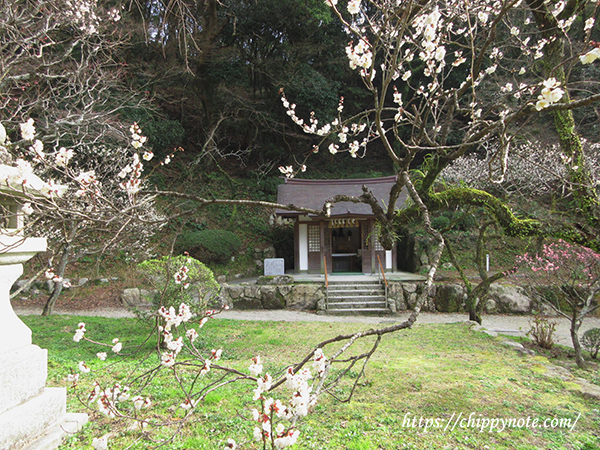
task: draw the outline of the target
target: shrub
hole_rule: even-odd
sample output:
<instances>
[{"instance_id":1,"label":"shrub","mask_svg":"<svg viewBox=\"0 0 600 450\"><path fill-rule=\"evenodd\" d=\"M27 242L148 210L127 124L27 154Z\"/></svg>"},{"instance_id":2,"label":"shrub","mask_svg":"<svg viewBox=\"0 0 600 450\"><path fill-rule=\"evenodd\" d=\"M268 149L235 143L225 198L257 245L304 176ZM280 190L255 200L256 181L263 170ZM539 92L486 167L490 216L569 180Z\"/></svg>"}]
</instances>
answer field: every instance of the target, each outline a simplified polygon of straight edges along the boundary
<instances>
[{"instance_id":1,"label":"shrub","mask_svg":"<svg viewBox=\"0 0 600 450\"><path fill-rule=\"evenodd\" d=\"M593 328L586 331L583 335L581 341L582 344L585 349L590 352L592 359L596 359L598 354L600 350L600 328Z\"/></svg>"},{"instance_id":2,"label":"shrub","mask_svg":"<svg viewBox=\"0 0 600 450\"><path fill-rule=\"evenodd\" d=\"M537 314L532 320L531 329L527 332L527 336L531 337L531 338L538 347L546 349L551 349L555 343L554 336L556 328L556 323L550 321L545 317L539 314Z\"/></svg>"},{"instance_id":3,"label":"shrub","mask_svg":"<svg viewBox=\"0 0 600 450\"><path fill-rule=\"evenodd\" d=\"M144 261L137 266L141 276L148 286L154 290L151 299L155 312L162 306L168 308L173 307L177 310L181 303L186 303L194 315L203 315L208 307L215 307L219 303L218 296L220 288L214 277L212 271L199 261L193 258L185 256L176 256Z\"/></svg>"},{"instance_id":4,"label":"shrub","mask_svg":"<svg viewBox=\"0 0 600 450\"><path fill-rule=\"evenodd\" d=\"M439 230L444 230L448 228L450 226L451 222L450 218L447 217L443 215L431 219L431 225L434 229Z\"/></svg>"},{"instance_id":5,"label":"shrub","mask_svg":"<svg viewBox=\"0 0 600 450\"><path fill-rule=\"evenodd\" d=\"M235 254L241 245L241 241L235 233L224 230L216 230L212 229L185 233L179 236L176 242L175 248L178 253L188 252L194 258L207 263L225 263Z\"/></svg>"}]
</instances>

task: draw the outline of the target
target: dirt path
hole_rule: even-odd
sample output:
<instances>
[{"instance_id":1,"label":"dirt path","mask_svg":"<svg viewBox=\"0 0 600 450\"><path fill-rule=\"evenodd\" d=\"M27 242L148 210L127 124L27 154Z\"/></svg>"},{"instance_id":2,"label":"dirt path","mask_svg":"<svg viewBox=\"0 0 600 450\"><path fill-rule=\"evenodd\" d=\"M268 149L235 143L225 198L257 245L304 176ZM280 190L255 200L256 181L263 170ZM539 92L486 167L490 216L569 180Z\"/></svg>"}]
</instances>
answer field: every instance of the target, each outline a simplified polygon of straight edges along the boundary
<instances>
[{"instance_id":1,"label":"dirt path","mask_svg":"<svg viewBox=\"0 0 600 450\"><path fill-rule=\"evenodd\" d=\"M281 310L227 310L216 316L216 318L237 320L272 321L301 322L343 322L358 323L387 324L405 320L408 316L409 312L391 317L369 316L337 316L317 314L303 311ZM530 328L530 317L526 316L492 315L485 315L483 324L487 329L502 334L517 336L523 336ZM69 310L56 307L55 314L121 318L128 317L135 317L132 313L123 308L98 308L86 310ZM468 318L466 314L454 313L449 314L437 313L421 313L416 324L429 324L467 322ZM552 318L557 324L556 331L557 343L567 346L572 346L569 331L569 323L566 319L558 318ZM32 307L22 308L15 306L15 312L19 315L41 315L41 307ZM588 318L581 327L580 335L589 328L600 328L600 318Z\"/></svg>"}]
</instances>

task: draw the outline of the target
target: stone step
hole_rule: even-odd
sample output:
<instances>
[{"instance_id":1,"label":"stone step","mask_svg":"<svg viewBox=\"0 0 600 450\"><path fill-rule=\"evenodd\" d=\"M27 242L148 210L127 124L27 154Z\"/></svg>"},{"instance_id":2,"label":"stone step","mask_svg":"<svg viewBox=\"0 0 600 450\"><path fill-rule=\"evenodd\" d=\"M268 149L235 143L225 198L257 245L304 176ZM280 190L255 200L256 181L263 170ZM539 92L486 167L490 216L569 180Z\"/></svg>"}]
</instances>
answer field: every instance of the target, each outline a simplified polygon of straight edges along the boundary
<instances>
[{"instance_id":1,"label":"stone step","mask_svg":"<svg viewBox=\"0 0 600 450\"><path fill-rule=\"evenodd\" d=\"M345 284L329 284L328 290L349 290L376 289L380 289L382 288L381 284L374 283L354 284L349 284L343 283Z\"/></svg>"},{"instance_id":2,"label":"stone step","mask_svg":"<svg viewBox=\"0 0 600 450\"><path fill-rule=\"evenodd\" d=\"M358 301L385 301L385 295L368 295L346 296L339 296L329 295L328 298L329 301L349 302Z\"/></svg>"},{"instance_id":3,"label":"stone step","mask_svg":"<svg viewBox=\"0 0 600 450\"><path fill-rule=\"evenodd\" d=\"M381 290L347 290L343 291L328 291L328 297L330 298L334 297L338 298L355 297L364 297L381 296L385 296L385 292Z\"/></svg>"},{"instance_id":4,"label":"stone step","mask_svg":"<svg viewBox=\"0 0 600 450\"><path fill-rule=\"evenodd\" d=\"M368 282L334 282L329 285L327 291L327 299L326 313L331 314L383 314L390 313L386 299L385 290L381 284L370 281Z\"/></svg>"},{"instance_id":5,"label":"stone step","mask_svg":"<svg viewBox=\"0 0 600 450\"><path fill-rule=\"evenodd\" d=\"M328 309L344 309L365 308L381 308L386 309L388 304L384 301L379 302L328 302Z\"/></svg>"},{"instance_id":6,"label":"stone step","mask_svg":"<svg viewBox=\"0 0 600 450\"><path fill-rule=\"evenodd\" d=\"M343 315L364 314L373 314L382 315L389 314L392 312L387 308L355 308L351 309L328 309L325 314L338 315Z\"/></svg>"}]
</instances>

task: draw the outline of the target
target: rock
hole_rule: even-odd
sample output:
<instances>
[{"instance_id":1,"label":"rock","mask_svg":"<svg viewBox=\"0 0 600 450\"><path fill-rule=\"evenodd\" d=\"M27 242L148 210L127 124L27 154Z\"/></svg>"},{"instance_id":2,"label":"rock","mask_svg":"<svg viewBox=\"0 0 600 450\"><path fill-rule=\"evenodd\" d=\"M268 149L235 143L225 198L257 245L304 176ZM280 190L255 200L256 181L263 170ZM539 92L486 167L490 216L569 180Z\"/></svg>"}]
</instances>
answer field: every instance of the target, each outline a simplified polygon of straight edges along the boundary
<instances>
[{"instance_id":1,"label":"rock","mask_svg":"<svg viewBox=\"0 0 600 450\"><path fill-rule=\"evenodd\" d=\"M110 282L108 278L101 278L98 280L100 284L109 284Z\"/></svg>"},{"instance_id":2,"label":"rock","mask_svg":"<svg viewBox=\"0 0 600 450\"><path fill-rule=\"evenodd\" d=\"M501 342L501 345L513 348L521 352L526 354L529 353L527 349L521 344L517 342L512 340L506 339Z\"/></svg>"},{"instance_id":3,"label":"rock","mask_svg":"<svg viewBox=\"0 0 600 450\"><path fill-rule=\"evenodd\" d=\"M286 307L290 309L301 310L316 310L320 304L324 310L325 297L322 285L314 284L298 284L293 286L289 294L285 296ZM283 286L278 289L282 290Z\"/></svg>"},{"instance_id":4,"label":"rock","mask_svg":"<svg viewBox=\"0 0 600 450\"><path fill-rule=\"evenodd\" d=\"M259 285L285 285L292 284L294 280L293 276L287 275L274 275L270 276L262 276L258 278L256 284Z\"/></svg>"},{"instance_id":5,"label":"rock","mask_svg":"<svg viewBox=\"0 0 600 450\"><path fill-rule=\"evenodd\" d=\"M402 286L404 291L409 293L413 293L417 291L417 284L415 283L403 283Z\"/></svg>"},{"instance_id":6,"label":"rock","mask_svg":"<svg viewBox=\"0 0 600 450\"><path fill-rule=\"evenodd\" d=\"M285 297L287 296L291 293L294 288L295 287L291 284L287 284L289 285L280 285L278 288L279 293L283 296Z\"/></svg>"},{"instance_id":7,"label":"rock","mask_svg":"<svg viewBox=\"0 0 600 450\"><path fill-rule=\"evenodd\" d=\"M395 282L390 282L388 286L388 301L395 303L392 310L398 311L402 311L406 310L406 305L404 297L405 293L406 285L401 283Z\"/></svg>"},{"instance_id":8,"label":"rock","mask_svg":"<svg viewBox=\"0 0 600 450\"><path fill-rule=\"evenodd\" d=\"M496 313L521 314L525 314L531 312L532 304L532 300L526 295L523 288L513 285L495 283L490 287L487 298L493 300L496 304Z\"/></svg>"},{"instance_id":9,"label":"rock","mask_svg":"<svg viewBox=\"0 0 600 450\"><path fill-rule=\"evenodd\" d=\"M263 257L266 258L275 258L276 256L276 251L274 247L272 246L270 246L263 250Z\"/></svg>"},{"instance_id":10,"label":"rock","mask_svg":"<svg viewBox=\"0 0 600 450\"><path fill-rule=\"evenodd\" d=\"M120 296L120 300L125 306L130 307L134 307L138 305L140 301L140 289L136 288L127 288L123 290Z\"/></svg>"},{"instance_id":11,"label":"rock","mask_svg":"<svg viewBox=\"0 0 600 450\"><path fill-rule=\"evenodd\" d=\"M153 306L152 302L152 298L155 292L150 291L142 289L134 288L127 288L122 291L120 296L120 300L126 307L133 308L150 308Z\"/></svg>"},{"instance_id":12,"label":"rock","mask_svg":"<svg viewBox=\"0 0 600 450\"><path fill-rule=\"evenodd\" d=\"M221 288L221 298L223 303L235 309L262 309L262 302L260 293L257 287L245 284L235 285L223 284Z\"/></svg>"},{"instance_id":13,"label":"rock","mask_svg":"<svg viewBox=\"0 0 600 450\"><path fill-rule=\"evenodd\" d=\"M418 298L417 294L415 293L405 293L405 299L406 309L410 309L414 308L415 305Z\"/></svg>"},{"instance_id":14,"label":"rock","mask_svg":"<svg viewBox=\"0 0 600 450\"><path fill-rule=\"evenodd\" d=\"M227 282L227 277L225 275L221 275L217 277L216 280L219 284L222 284Z\"/></svg>"},{"instance_id":15,"label":"rock","mask_svg":"<svg viewBox=\"0 0 600 450\"><path fill-rule=\"evenodd\" d=\"M13 288L13 290L17 290L22 288L28 284L30 280L26 279L21 279L23 280L18 280L14 283ZM28 292L29 290L29 288L25 289L21 292Z\"/></svg>"},{"instance_id":16,"label":"rock","mask_svg":"<svg viewBox=\"0 0 600 450\"><path fill-rule=\"evenodd\" d=\"M454 283L449 284L439 285L437 288L435 299L435 306L437 311L447 313L459 312L460 309L464 300L464 289L462 285Z\"/></svg>"},{"instance_id":17,"label":"rock","mask_svg":"<svg viewBox=\"0 0 600 450\"><path fill-rule=\"evenodd\" d=\"M452 269L454 267L452 263L448 262L447 262L443 264L442 264L441 268L447 270Z\"/></svg>"},{"instance_id":18,"label":"rock","mask_svg":"<svg viewBox=\"0 0 600 450\"><path fill-rule=\"evenodd\" d=\"M493 314L497 312L497 306L496 302L492 299L488 299L485 306L485 311L489 314Z\"/></svg>"},{"instance_id":19,"label":"rock","mask_svg":"<svg viewBox=\"0 0 600 450\"><path fill-rule=\"evenodd\" d=\"M284 298L280 293L278 289L274 286L263 286L260 290L260 296L263 309L283 309L287 306Z\"/></svg>"}]
</instances>

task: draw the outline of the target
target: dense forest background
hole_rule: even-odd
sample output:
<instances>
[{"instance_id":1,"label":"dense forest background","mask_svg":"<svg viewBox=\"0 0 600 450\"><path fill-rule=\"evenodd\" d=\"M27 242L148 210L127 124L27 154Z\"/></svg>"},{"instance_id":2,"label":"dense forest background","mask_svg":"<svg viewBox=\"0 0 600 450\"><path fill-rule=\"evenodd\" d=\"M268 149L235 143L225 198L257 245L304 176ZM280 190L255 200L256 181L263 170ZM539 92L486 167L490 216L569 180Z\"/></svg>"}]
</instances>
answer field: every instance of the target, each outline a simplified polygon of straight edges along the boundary
<instances>
[{"instance_id":1,"label":"dense forest background","mask_svg":"<svg viewBox=\"0 0 600 450\"><path fill-rule=\"evenodd\" d=\"M137 121L158 159L180 149L172 163L155 169L150 182L157 188L193 193L206 197L250 198L274 201L281 174L277 167L300 163L310 154L309 170L300 176L311 178L368 177L395 174L396 169L376 140L369 144L369 151L356 160L347 153L334 156L326 152L312 153L318 138L305 133L292 122L281 103L281 90L297 107L298 117L309 117L312 111L323 123L336 117L339 99L343 96L346 115L368 109L372 99L362 80L349 66L345 50L350 36L323 0L156 0L73 2L93 5L105 15L94 23L94 35L74 26L80 18L61 15L53 1L31 3L2 0L0 6L3 12L3 75L0 93L5 122L14 126L32 116L48 143L79 148L79 165L86 166L86 153L97 152L98 145L115 145L126 141L130 124ZM244 249L289 240L289 232L269 225L269 211L248 207L210 206L197 215L176 216L179 210L169 200L157 205L176 217L158 234L162 253L169 250L177 236L216 228L236 233ZM571 199L558 186L540 191L534 199L526 183L539 183L532 179L511 185L487 185L487 189L506 200L510 195L512 207L523 215L545 217L548 209L569 211ZM535 143L542 153L557 140L556 130L547 114L541 113L521 130L521 140ZM598 141L600 111L593 103L574 112L579 134L593 142ZM461 212L444 211L437 227L476 227L477 208L464 208ZM592 64L569 74L582 93L594 92L588 83L599 78L598 69ZM470 178L459 171L448 176L453 183L483 181L484 176L473 171ZM485 145L469 153L478 161L485 161L486 150ZM572 27L573 37L583 39L583 20ZM411 164L416 171L423 161L420 156ZM498 88L490 85L490 97ZM50 17L40 25L39 17Z\"/></svg>"}]
</instances>

